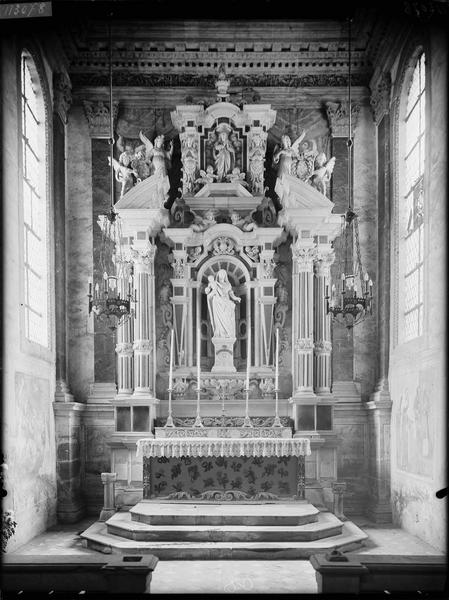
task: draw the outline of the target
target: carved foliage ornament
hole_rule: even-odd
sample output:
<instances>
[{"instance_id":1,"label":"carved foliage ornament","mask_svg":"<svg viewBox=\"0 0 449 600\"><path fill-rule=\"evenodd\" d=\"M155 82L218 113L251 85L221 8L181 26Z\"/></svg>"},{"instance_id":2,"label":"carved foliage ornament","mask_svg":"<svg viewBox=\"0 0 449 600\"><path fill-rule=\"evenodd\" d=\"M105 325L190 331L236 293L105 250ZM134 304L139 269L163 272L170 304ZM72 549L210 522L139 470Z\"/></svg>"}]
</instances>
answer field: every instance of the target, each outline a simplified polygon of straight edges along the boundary
<instances>
[{"instance_id":1,"label":"carved foliage ornament","mask_svg":"<svg viewBox=\"0 0 449 600\"><path fill-rule=\"evenodd\" d=\"M100 100L98 101L83 101L84 110L88 122L89 132L92 137L110 137L110 109L109 104ZM115 123L118 111L119 103L114 101L113 106L113 122Z\"/></svg>"},{"instance_id":2,"label":"carved foliage ornament","mask_svg":"<svg viewBox=\"0 0 449 600\"><path fill-rule=\"evenodd\" d=\"M389 112L391 89L391 76L389 72L383 73L377 85L372 92L370 101L373 111L374 119L377 125L382 120L383 116Z\"/></svg>"},{"instance_id":3,"label":"carved foliage ornament","mask_svg":"<svg viewBox=\"0 0 449 600\"><path fill-rule=\"evenodd\" d=\"M349 117L349 108L347 100L339 103L333 102L326 102L326 110L331 132L333 137L348 137ZM352 133L355 131L360 110L360 105L352 102L351 107Z\"/></svg>"},{"instance_id":4,"label":"carved foliage ornament","mask_svg":"<svg viewBox=\"0 0 449 600\"><path fill-rule=\"evenodd\" d=\"M212 252L215 255L231 255L235 253L235 242L231 238L224 236L220 236L213 241L212 246L213 249Z\"/></svg>"},{"instance_id":5,"label":"carved foliage ornament","mask_svg":"<svg viewBox=\"0 0 449 600\"><path fill-rule=\"evenodd\" d=\"M260 250L259 246L245 246L244 250L248 257L254 262L258 262L259 258L259 254Z\"/></svg>"},{"instance_id":6,"label":"carved foliage ornament","mask_svg":"<svg viewBox=\"0 0 449 600\"><path fill-rule=\"evenodd\" d=\"M72 103L71 84L68 76L64 71L59 73L54 73L53 78L53 88L54 110L60 117L63 123L67 123L67 115Z\"/></svg>"},{"instance_id":7,"label":"carved foliage ornament","mask_svg":"<svg viewBox=\"0 0 449 600\"><path fill-rule=\"evenodd\" d=\"M297 352L303 351L307 352L313 350L314 345L313 340L312 338L298 338L295 342L295 348Z\"/></svg>"},{"instance_id":8,"label":"carved foliage ornament","mask_svg":"<svg viewBox=\"0 0 449 600\"><path fill-rule=\"evenodd\" d=\"M313 262L316 257L316 247L304 246L300 244L299 240L291 245L293 258L296 262L298 266L300 271L311 271L313 268Z\"/></svg>"}]
</instances>

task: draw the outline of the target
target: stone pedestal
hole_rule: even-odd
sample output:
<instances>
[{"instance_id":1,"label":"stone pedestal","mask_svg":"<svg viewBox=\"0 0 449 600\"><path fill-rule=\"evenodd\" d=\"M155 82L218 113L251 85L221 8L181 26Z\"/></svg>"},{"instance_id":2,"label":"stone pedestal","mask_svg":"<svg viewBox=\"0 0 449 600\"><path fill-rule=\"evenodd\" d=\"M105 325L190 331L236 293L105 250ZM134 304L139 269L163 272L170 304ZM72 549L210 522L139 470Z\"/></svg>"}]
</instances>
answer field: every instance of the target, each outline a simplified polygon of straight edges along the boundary
<instances>
[{"instance_id":1,"label":"stone pedestal","mask_svg":"<svg viewBox=\"0 0 449 600\"><path fill-rule=\"evenodd\" d=\"M104 486L104 500L103 507L100 514L99 521L103 522L109 519L116 512L115 501L115 482L117 478L117 473L101 473L101 480Z\"/></svg>"},{"instance_id":2,"label":"stone pedestal","mask_svg":"<svg viewBox=\"0 0 449 600\"><path fill-rule=\"evenodd\" d=\"M60 523L75 523L85 515L85 504L81 490L80 429L81 414L85 408L84 404L73 402L53 402L55 420L57 459L57 518Z\"/></svg>"},{"instance_id":3,"label":"stone pedestal","mask_svg":"<svg viewBox=\"0 0 449 600\"><path fill-rule=\"evenodd\" d=\"M366 403L370 432L370 459L369 486L370 490L367 511L367 516L376 523L388 523L392 521L390 482L390 432L391 410L392 405L389 395L385 397L375 393L372 400Z\"/></svg>"},{"instance_id":4,"label":"stone pedestal","mask_svg":"<svg viewBox=\"0 0 449 600\"><path fill-rule=\"evenodd\" d=\"M215 336L211 338L215 351L215 363L211 370L212 372L227 373L236 371L233 360L233 349L236 339L235 337L232 338Z\"/></svg>"}]
</instances>

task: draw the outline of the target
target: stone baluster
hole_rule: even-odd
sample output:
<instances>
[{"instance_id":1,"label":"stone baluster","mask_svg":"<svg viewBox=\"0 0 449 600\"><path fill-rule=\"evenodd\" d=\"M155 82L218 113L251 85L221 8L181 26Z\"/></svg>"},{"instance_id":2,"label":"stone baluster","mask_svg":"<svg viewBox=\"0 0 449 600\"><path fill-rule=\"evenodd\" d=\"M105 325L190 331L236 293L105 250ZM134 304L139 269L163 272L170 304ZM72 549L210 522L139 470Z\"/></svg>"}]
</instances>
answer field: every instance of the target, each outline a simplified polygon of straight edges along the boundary
<instances>
[{"instance_id":1,"label":"stone baluster","mask_svg":"<svg viewBox=\"0 0 449 600\"><path fill-rule=\"evenodd\" d=\"M331 330L330 315L327 314L327 303L325 297L331 293L330 287L330 267L336 257L330 247L327 252L322 252L318 247L318 259L315 263L314 268L315 272L314 283L314 389L316 394L329 394L331 386L331 352L332 348L331 339Z\"/></svg>"},{"instance_id":2,"label":"stone baluster","mask_svg":"<svg viewBox=\"0 0 449 600\"><path fill-rule=\"evenodd\" d=\"M104 472L106 473L101 473L101 480L103 484L104 488L104 504L100 514L99 521L103 522L107 520L114 515L116 511L115 502L115 482L117 479L117 473L108 473Z\"/></svg>"},{"instance_id":3,"label":"stone baluster","mask_svg":"<svg viewBox=\"0 0 449 600\"><path fill-rule=\"evenodd\" d=\"M143 246L138 248L134 245L133 259L134 265L134 284L136 292L136 303L134 329L134 395L154 398L154 370L153 366L154 326L154 259L157 246L148 241Z\"/></svg>"},{"instance_id":4,"label":"stone baluster","mask_svg":"<svg viewBox=\"0 0 449 600\"><path fill-rule=\"evenodd\" d=\"M115 350L117 355L117 396L127 396L133 393L133 342L134 328L133 317L130 317L122 324L117 327L117 342ZM130 290L129 285L129 278L131 271L131 263L125 260L123 260L117 263L118 269L118 293L121 298L127 298ZM133 294L135 290L131 290Z\"/></svg>"},{"instance_id":5,"label":"stone baluster","mask_svg":"<svg viewBox=\"0 0 449 600\"><path fill-rule=\"evenodd\" d=\"M293 354L292 358L293 378L293 396L308 394L313 394L313 262L316 250L312 238L298 238L292 246L293 263L292 294L294 319L293 326Z\"/></svg>"}]
</instances>

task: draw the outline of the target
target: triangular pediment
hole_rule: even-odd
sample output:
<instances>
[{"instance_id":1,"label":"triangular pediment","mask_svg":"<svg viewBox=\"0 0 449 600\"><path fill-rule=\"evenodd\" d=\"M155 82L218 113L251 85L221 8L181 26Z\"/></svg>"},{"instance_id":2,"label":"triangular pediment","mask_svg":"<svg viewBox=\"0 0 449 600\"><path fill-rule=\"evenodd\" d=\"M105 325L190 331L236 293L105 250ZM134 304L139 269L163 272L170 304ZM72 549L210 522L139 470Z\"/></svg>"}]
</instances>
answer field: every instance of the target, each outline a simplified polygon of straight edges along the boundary
<instances>
[{"instance_id":1,"label":"triangular pediment","mask_svg":"<svg viewBox=\"0 0 449 600\"><path fill-rule=\"evenodd\" d=\"M195 195L196 198L233 197L252 197L252 194L241 184L237 182L225 182L221 183L206 183Z\"/></svg>"},{"instance_id":2,"label":"triangular pediment","mask_svg":"<svg viewBox=\"0 0 449 600\"><path fill-rule=\"evenodd\" d=\"M282 178L277 180L275 190L279 197L284 208L301 209L315 211L327 210L330 213L335 204L309 184L296 177L284 174Z\"/></svg>"}]
</instances>

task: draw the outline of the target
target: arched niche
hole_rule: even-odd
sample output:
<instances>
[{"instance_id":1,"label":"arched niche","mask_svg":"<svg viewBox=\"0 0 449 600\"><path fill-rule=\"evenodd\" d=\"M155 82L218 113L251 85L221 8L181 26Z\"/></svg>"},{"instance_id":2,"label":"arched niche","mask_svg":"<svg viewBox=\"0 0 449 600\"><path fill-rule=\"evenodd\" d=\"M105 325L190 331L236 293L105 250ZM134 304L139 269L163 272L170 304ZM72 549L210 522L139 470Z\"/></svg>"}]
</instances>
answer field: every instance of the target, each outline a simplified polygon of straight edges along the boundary
<instances>
[{"instance_id":1,"label":"arched niche","mask_svg":"<svg viewBox=\"0 0 449 600\"><path fill-rule=\"evenodd\" d=\"M209 275L215 276L220 269L224 269L228 275L228 279L232 286L234 293L241 298L240 304L236 303L236 342L234 346L234 363L238 371L246 368L248 324L252 322L252 313L251 306L253 302L250 283L251 277L247 267L240 258L230 255L219 255L208 258L198 270L197 280L199 284L196 305L196 322L200 323L201 333L201 354L202 366L210 370L213 363L214 352L211 340L212 336L212 328L207 303L207 297L204 291L208 283Z\"/></svg>"}]
</instances>

